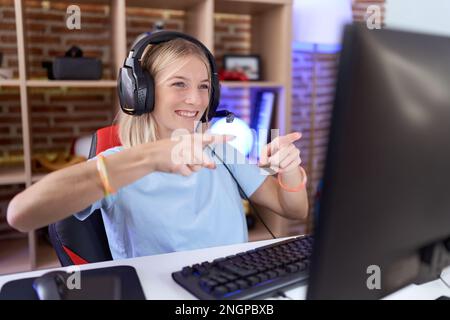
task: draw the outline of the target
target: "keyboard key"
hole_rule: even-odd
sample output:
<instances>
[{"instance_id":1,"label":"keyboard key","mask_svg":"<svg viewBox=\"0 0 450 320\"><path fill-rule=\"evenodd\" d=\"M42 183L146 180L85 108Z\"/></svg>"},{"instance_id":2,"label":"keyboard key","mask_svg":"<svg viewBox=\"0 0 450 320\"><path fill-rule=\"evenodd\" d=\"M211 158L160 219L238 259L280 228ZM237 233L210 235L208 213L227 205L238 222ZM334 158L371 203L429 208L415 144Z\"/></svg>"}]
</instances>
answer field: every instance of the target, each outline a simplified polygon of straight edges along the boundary
<instances>
[{"instance_id":1,"label":"keyboard key","mask_svg":"<svg viewBox=\"0 0 450 320\"><path fill-rule=\"evenodd\" d=\"M246 266L247 265L243 262L236 262L238 263L234 263L234 267L235 266L239 268L245 268Z\"/></svg>"},{"instance_id":2,"label":"keyboard key","mask_svg":"<svg viewBox=\"0 0 450 320\"><path fill-rule=\"evenodd\" d=\"M232 282L228 283L224 286L229 290L229 292L235 291L239 289L237 284L236 284Z\"/></svg>"},{"instance_id":3,"label":"keyboard key","mask_svg":"<svg viewBox=\"0 0 450 320\"><path fill-rule=\"evenodd\" d=\"M259 273L261 274L257 274L256 277L258 277L261 283L262 282L267 280L270 278L264 273Z\"/></svg>"},{"instance_id":4,"label":"keyboard key","mask_svg":"<svg viewBox=\"0 0 450 320\"><path fill-rule=\"evenodd\" d=\"M258 272L262 272L266 271L266 268L264 266L260 265L256 267L256 268Z\"/></svg>"},{"instance_id":5,"label":"keyboard key","mask_svg":"<svg viewBox=\"0 0 450 320\"><path fill-rule=\"evenodd\" d=\"M306 269L306 265L302 262L297 262L296 261L295 266L296 264L299 269L299 271L304 271Z\"/></svg>"},{"instance_id":6,"label":"keyboard key","mask_svg":"<svg viewBox=\"0 0 450 320\"><path fill-rule=\"evenodd\" d=\"M273 271L267 271L266 274L270 280L271 279L276 278L278 276L277 272Z\"/></svg>"},{"instance_id":7,"label":"keyboard key","mask_svg":"<svg viewBox=\"0 0 450 320\"><path fill-rule=\"evenodd\" d=\"M209 273L208 269L202 266L197 264L198 265L194 265L193 268L194 272L196 272L201 275L207 275Z\"/></svg>"},{"instance_id":8,"label":"keyboard key","mask_svg":"<svg viewBox=\"0 0 450 320\"><path fill-rule=\"evenodd\" d=\"M249 269L241 267L238 267L234 265L228 265L223 269L225 270L232 273L237 275L240 277L245 277L250 276L256 273L257 273L257 271L253 269Z\"/></svg>"},{"instance_id":9,"label":"keyboard key","mask_svg":"<svg viewBox=\"0 0 450 320\"><path fill-rule=\"evenodd\" d=\"M272 264L276 267L279 267L283 265L283 263L281 261L277 261Z\"/></svg>"},{"instance_id":10,"label":"keyboard key","mask_svg":"<svg viewBox=\"0 0 450 320\"><path fill-rule=\"evenodd\" d=\"M212 264L215 265L220 264L218 263L222 262L227 260L224 258L219 258L214 260L213 260Z\"/></svg>"},{"instance_id":11,"label":"keyboard key","mask_svg":"<svg viewBox=\"0 0 450 320\"><path fill-rule=\"evenodd\" d=\"M276 268L274 271L276 272L278 276L284 276L286 273L286 271L280 268Z\"/></svg>"},{"instance_id":12,"label":"keyboard key","mask_svg":"<svg viewBox=\"0 0 450 320\"><path fill-rule=\"evenodd\" d=\"M242 279L240 279L236 281L237 286L238 284L239 289L245 289L249 287L249 284L247 283L248 282Z\"/></svg>"},{"instance_id":13,"label":"keyboard key","mask_svg":"<svg viewBox=\"0 0 450 320\"><path fill-rule=\"evenodd\" d=\"M222 267L223 270L231 273L238 274L242 268L234 264L228 263L229 264L224 264Z\"/></svg>"},{"instance_id":14,"label":"keyboard key","mask_svg":"<svg viewBox=\"0 0 450 320\"><path fill-rule=\"evenodd\" d=\"M228 288L224 286L218 286L214 288L213 293L215 295L220 297L229 292Z\"/></svg>"},{"instance_id":15,"label":"keyboard key","mask_svg":"<svg viewBox=\"0 0 450 320\"><path fill-rule=\"evenodd\" d=\"M222 272L218 274L220 275L218 276L220 276L228 280L229 281L233 281L237 279L237 275L236 277L234 274Z\"/></svg>"},{"instance_id":16,"label":"keyboard key","mask_svg":"<svg viewBox=\"0 0 450 320\"><path fill-rule=\"evenodd\" d=\"M207 278L205 279L200 279L199 284L202 288L209 292L214 287L218 284L218 283L214 281Z\"/></svg>"},{"instance_id":17,"label":"keyboard key","mask_svg":"<svg viewBox=\"0 0 450 320\"><path fill-rule=\"evenodd\" d=\"M192 268L188 266L184 267L183 266L182 272L181 270L182 275L186 277L191 275L192 273Z\"/></svg>"},{"instance_id":18,"label":"keyboard key","mask_svg":"<svg viewBox=\"0 0 450 320\"><path fill-rule=\"evenodd\" d=\"M294 257L292 257L288 260L288 264L292 264L300 260L298 258L293 256Z\"/></svg>"},{"instance_id":19,"label":"keyboard key","mask_svg":"<svg viewBox=\"0 0 450 320\"><path fill-rule=\"evenodd\" d=\"M259 258L259 254L256 252L252 253L249 255L254 259L258 259Z\"/></svg>"},{"instance_id":20,"label":"keyboard key","mask_svg":"<svg viewBox=\"0 0 450 320\"><path fill-rule=\"evenodd\" d=\"M227 279L220 276L212 276L209 278L215 281L220 284L224 284L228 282L228 280Z\"/></svg>"},{"instance_id":21,"label":"keyboard key","mask_svg":"<svg viewBox=\"0 0 450 320\"><path fill-rule=\"evenodd\" d=\"M287 272L292 273L297 271L298 270L298 266L294 265L296 264L290 264L292 265L287 265L286 268Z\"/></svg>"},{"instance_id":22,"label":"keyboard key","mask_svg":"<svg viewBox=\"0 0 450 320\"><path fill-rule=\"evenodd\" d=\"M254 276L249 276L251 277L246 278L248 282L249 282L251 286L255 285L260 282L259 278L258 278Z\"/></svg>"},{"instance_id":23,"label":"keyboard key","mask_svg":"<svg viewBox=\"0 0 450 320\"><path fill-rule=\"evenodd\" d=\"M275 265L271 263L269 263L265 265L268 270L276 268L275 267Z\"/></svg>"}]
</instances>

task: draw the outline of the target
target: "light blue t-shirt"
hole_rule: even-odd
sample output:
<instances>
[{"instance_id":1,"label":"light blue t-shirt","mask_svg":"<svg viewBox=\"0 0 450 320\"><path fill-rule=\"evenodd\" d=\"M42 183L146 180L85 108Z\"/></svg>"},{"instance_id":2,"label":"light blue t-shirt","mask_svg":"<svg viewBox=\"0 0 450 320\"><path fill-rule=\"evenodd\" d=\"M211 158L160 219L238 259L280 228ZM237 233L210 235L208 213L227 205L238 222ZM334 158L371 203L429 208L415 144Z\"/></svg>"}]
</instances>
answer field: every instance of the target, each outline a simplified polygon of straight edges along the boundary
<instances>
[{"instance_id":1,"label":"light blue t-shirt","mask_svg":"<svg viewBox=\"0 0 450 320\"><path fill-rule=\"evenodd\" d=\"M120 259L232 244L246 242L248 238L247 226L241 198L236 184L224 166L217 158L212 156L211 151L207 152L217 165L215 170L205 168L187 177L181 175L161 172L153 172L118 190L114 195L99 200L75 216L82 221L97 209L101 209L111 253L114 259ZM267 177L260 174L259 168L253 164L230 164L230 160L224 159L249 198ZM105 157L123 150L123 147L115 147L102 152Z\"/></svg>"}]
</instances>

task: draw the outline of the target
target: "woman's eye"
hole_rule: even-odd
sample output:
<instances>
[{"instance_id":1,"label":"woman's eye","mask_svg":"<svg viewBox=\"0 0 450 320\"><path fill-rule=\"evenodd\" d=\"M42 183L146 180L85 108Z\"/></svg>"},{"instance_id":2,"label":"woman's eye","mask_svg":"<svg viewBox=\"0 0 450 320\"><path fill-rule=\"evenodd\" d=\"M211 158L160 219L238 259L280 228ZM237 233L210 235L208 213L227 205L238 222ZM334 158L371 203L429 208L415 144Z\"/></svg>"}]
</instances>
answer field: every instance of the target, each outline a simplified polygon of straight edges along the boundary
<instances>
[{"instance_id":1,"label":"woman's eye","mask_svg":"<svg viewBox=\"0 0 450 320\"><path fill-rule=\"evenodd\" d=\"M206 85L201 85L200 88L203 89L209 90L207 89L209 89L209 85L204 84Z\"/></svg>"},{"instance_id":2,"label":"woman's eye","mask_svg":"<svg viewBox=\"0 0 450 320\"><path fill-rule=\"evenodd\" d=\"M180 87L180 88L184 88L185 87L185 83L181 82L177 82L173 84L173 86Z\"/></svg>"}]
</instances>

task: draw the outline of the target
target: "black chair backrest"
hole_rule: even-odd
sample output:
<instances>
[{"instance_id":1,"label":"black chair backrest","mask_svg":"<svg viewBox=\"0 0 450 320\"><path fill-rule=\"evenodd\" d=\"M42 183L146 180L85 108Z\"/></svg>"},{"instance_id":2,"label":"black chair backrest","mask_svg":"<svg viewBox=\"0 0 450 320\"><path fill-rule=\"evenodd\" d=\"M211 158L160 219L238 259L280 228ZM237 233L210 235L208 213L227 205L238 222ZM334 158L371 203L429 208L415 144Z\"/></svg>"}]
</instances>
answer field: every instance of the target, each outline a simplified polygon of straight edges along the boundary
<instances>
[{"instance_id":1,"label":"black chair backrest","mask_svg":"<svg viewBox=\"0 0 450 320\"><path fill-rule=\"evenodd\" d=\"M74 265L112 260L112 256L109 247L101 213L98 209L82 222L73 216L67 218L50 225L48 228L50 240L57 254L62 266Z\"/></svg>"},{"instance_id":2,"label":"black chair backrest","mask_svg":"<svg viewBox=\"0 0 450 320\"><path fill-rule=\"evenodd\" d=\"M54 248L62 266L66 266L106 261L112 260L112 257L107 238L102 216L99 208L83 221L78 220L75 216L71 216L48 226L49 237L53 247ZM96 156L97 137L97 133L95 133L92 140L89 158Z\"/></svg>"}]
</instances>

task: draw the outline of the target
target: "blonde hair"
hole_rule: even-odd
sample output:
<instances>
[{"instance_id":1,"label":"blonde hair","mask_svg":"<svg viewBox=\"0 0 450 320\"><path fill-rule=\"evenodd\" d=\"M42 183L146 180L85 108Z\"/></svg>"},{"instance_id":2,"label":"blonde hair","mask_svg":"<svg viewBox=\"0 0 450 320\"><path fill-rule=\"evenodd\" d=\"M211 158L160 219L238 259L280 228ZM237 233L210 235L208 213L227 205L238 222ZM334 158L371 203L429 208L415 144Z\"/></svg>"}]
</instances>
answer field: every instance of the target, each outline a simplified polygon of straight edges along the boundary
<instances>
[{"instance_id":1,"label":"blonde hair","mask_svg":"<svg viewBox=\"0 0 450 320\"><path fill-rule=\"evenodd\" d=\"M195 44L187 40L180 38L176 39L156 45L148 45L142 56L141 62L141 66L147 70L154 79L161 71L170 66L178 59L187 57L193 55L201 59L207 67L209 83L211 87L211 68L205 53ZM120 111L118 117L118 131L120 140L123 146L127 148L140 144L148 142L153 142L158 140L157 131L157 124L151 112L140 116L132 116ZM206 115L208 114L209 106L206 110Z\"/></svg>"}]
</instances>

